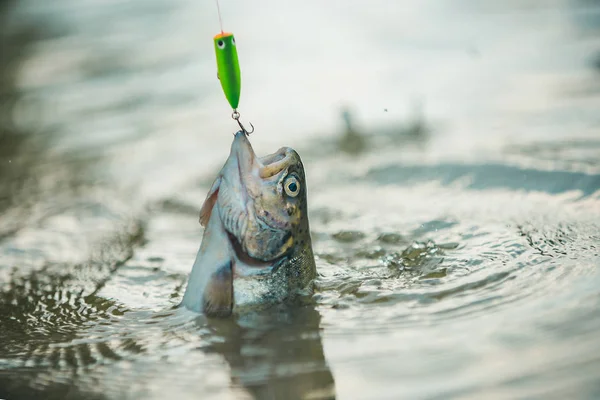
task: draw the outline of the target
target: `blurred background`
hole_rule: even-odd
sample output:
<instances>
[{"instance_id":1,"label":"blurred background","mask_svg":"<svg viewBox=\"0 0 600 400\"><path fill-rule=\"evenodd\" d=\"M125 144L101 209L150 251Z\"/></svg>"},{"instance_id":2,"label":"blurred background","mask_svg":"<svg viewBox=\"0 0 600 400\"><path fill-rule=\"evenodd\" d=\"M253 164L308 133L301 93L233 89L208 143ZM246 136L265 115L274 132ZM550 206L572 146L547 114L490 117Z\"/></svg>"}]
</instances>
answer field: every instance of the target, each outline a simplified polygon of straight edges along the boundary
<instances>
[{"instance_id":1,"label":"blurred background","mask_svg":"<svg viewBox=\"0 0 600 400\"><path fill-rule=\"evenodd\" d=\"M595 0L460 1L454 0L251 2L220 0L224 30L235 33L242 74L241 120L257 128L250 138L257 154L268 154L283 146L294 146L305 163L311 226L319 274L315 296L307 307L212 323L175 313L202 236L197 214L208 189L227 156L236 125L217 79L212 37L221 30L214 0L0 0L0 398L164 398L303 398L307 399L476 398L600 398L600 2Z\"/></svg>"}]
</instances>

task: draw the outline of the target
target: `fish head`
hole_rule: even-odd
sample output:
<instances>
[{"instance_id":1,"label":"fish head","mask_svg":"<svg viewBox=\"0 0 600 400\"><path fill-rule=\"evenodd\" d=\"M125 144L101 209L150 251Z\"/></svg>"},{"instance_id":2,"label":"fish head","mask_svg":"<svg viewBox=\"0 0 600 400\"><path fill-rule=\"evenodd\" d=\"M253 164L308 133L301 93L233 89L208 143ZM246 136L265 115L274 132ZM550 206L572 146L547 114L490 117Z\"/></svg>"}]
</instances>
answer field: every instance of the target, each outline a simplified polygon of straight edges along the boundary
<instances>
[{"instance_id":1,"label":"fish head","mask_svg":"<svg viewBox=\"0 0 600 400\"><path fill-rule=\"evenodd\" d=\"M207 312L206 302L224 304L216 308L230 311L237 305L262 303L271 300L280 300L291 295L294 290L306 288L316 274L308 221L306 180L303 164L297 152L290 147L283 147L274 153L263 157L257 157L246 135L242 130L235 135L228 158L213 184L201 209L200 222L205 228L203 242L192 271L184 299L194 297L192 308ZM195 295L187 293L193 290L197 291ZM227 299L213 300L223 296ZM196 298L200 292L203 298Z\"/></svg>"},{"instance_id":2,"label":"fish head","mask_svg":"<svg viewBox=\"0 0 600 400\"><path fill-rule=\"evenodd\" d=\"M262 261L272 261L294 252L295 247L305 245L306 240L310 240L307 210L307 201L304 168L298 153L290 147L282 147L276 152L261 158L256 156L246 135L241 131L236 134L229 157L201 210L201 224L207 224L214 205L214 196L217 196L220 218L227 232L245 254L251 258Z\"/></svg>"}]
</instances>

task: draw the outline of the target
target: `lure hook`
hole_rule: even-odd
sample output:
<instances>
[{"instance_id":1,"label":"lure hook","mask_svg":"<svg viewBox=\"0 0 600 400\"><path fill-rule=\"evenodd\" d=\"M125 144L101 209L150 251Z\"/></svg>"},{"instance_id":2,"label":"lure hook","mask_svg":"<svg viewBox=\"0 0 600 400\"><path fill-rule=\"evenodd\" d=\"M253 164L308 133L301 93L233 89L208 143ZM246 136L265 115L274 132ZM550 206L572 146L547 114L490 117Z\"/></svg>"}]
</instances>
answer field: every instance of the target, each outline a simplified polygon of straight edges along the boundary
<instances>
[{"instance_id":1,"label":"lure hook","mask_svg":"<svg viewBox=\"0 0 600 400\"><path fill-rule=\"evenodd\" d=\"M232 114L232 118L236 121L242 130L244 132L248 135L249 135L254 132L254 127L252 123L250 121L249 123L252 128L251 132L250 130L249 132L242 124L239 119L240 117L240 113L236 110L234 110Z\"/></svg>"}]
</instances>

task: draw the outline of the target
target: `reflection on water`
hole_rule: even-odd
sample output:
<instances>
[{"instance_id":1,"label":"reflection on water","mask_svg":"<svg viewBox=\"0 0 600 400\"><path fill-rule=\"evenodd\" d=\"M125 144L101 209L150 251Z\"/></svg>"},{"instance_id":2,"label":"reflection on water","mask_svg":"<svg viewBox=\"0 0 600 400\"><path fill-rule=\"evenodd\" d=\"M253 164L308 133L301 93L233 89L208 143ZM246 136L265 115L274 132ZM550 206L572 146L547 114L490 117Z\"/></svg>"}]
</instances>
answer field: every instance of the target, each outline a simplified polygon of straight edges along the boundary
<instances>
[{"instance_id":1,"label":"reflection on water","mask_svg":"<svg viewBox=\"0 0 600 400\"><path fill-rule=\"evenodd\" d=\"M61 0L42 4L33 0L1 1L1 14L2 56L0 69L0 398L281 398L597 398L600 363L600 274L600 167L598 67L600 5L596 0L480 2L304 2L298 4L221 2L225 25L237 35L244 79L241 112L258 127L251 139L258 153L267 154L286 144L297 148L306 166L311 227L319 274L311 303L223 320L210 320L177 308L202 235L197 210L228 152L234 123L215 77L211 37L218 30L214 5L202 2Z\"/></svg>"},{"instance_id":2,"label":"reflection on water","mask_svg":"<svg viewBox=\"0 0 600 400\"><path fill-rule=\"evenodd\" d=\"M222 340L212 343L206 350L223 355L230 367L232 383L247 388L255 398L268 399L293 398L324 399L335 399L335 389L334 380L324 356L320 330L320 314L311 306L291 310L287 309L271 311L262 315L250 315L232 323L230 320L214 321L209 325Z\"/></svg>"},{"instance_id":3,"label":"reflection on water","mask_svg":"<svg viewBox=\"0 0 600 400\"><path fill-rule=\"evenodd\" d=\"M311 306L298 308L293 311L282 309L266 314L253 314L237 320L210 321L173 311L155 313L127 311L108 301L89 296L76 301L78 309L69 310L64 304L62 312L51 308L45 316L63 314L63 319L52 321L38 321L35 335L31 332L7 338L6 344L15 353L5 356L5 372L0 377L3 387L3 394L9 398L26 398L42 391L52 398L78 397L96 392L95 387L97 380L112 380L114 384L104 388L98 398L154 396L158 393L184 394L186 390L201 391L204 398L222 398L228 394L219 385L231 386L231 393L245 398L247 394L259 398L297 398L328 399L335 398L334 380L325 360L319 330L319 313ZM228 385L219 373L210 369L216 358L222 358L228 363L230 380ZM48 343L44 328L53 332L55 344ZM203 371L199 375L192 371Z\"/></svg>"}]
</instances>

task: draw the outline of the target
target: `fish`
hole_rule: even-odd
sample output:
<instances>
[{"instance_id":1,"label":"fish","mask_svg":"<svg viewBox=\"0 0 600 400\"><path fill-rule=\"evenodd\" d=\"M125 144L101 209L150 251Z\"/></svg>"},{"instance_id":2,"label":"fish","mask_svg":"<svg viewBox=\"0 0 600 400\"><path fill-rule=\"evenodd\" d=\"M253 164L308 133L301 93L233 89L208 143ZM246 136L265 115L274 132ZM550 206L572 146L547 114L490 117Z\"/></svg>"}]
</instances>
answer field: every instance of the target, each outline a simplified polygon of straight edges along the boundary
<instances>
[{"instance_id":1,"label":"fish","mask_svg":"<svg viewBox=\"0 0 600 400\"><path fill-rule=\"evenodd\" d=\"M240 130L234 136L229 156L212 185L200 210L200 223L204 228L201 244L191 271L181 305L190 310L212 317L225 317L274 304L281 303L312 293L316 274L316 267L312 245L308 215L306 182L304 166L298 153L290 147L283 147L274 153L260 158L255 153L245 132Z\"/></svg>"}]
</instances>

